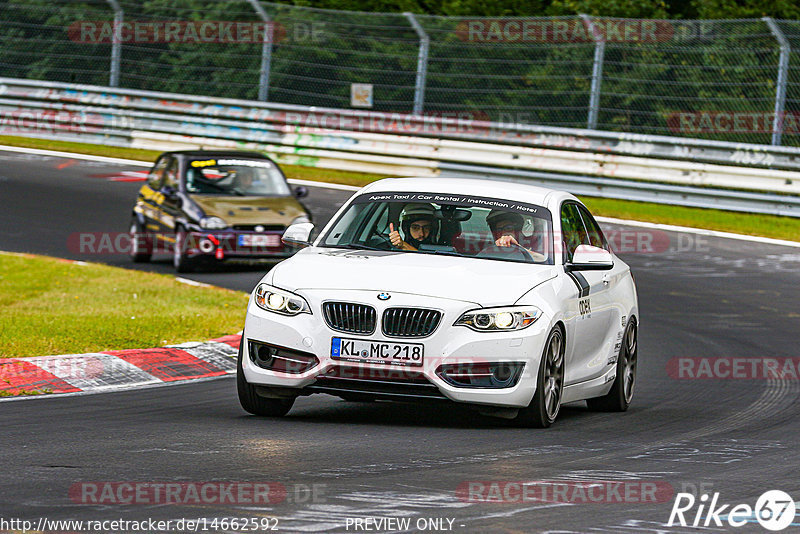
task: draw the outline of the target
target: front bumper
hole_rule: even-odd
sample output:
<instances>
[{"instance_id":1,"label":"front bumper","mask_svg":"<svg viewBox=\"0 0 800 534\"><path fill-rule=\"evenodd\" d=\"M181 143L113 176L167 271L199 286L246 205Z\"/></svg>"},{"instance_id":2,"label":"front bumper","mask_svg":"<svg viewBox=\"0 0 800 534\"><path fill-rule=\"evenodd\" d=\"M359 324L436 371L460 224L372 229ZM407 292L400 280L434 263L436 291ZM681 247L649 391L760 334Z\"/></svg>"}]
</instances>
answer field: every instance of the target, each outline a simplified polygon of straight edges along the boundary
<instances>
[{"instance_id":1,"label":"front bumper","mask_svg":"<svg viewBox=\"0 0 800 534\"><path fill-rule=\"evenodd\" d=\"M348 395L370 395L399 400L433 399L500 407L518 408L527 406L534 395L540 360L548 332L547 318L543 317L526 329L513 332L477 332L463 326L451 326L464 312L479 307L472 303L393 293L390 303L375 300L376 291L328 291L298 291L308 302L313 313L287 317L261 309L250 299L243 335L244 343L243 372L248 383L266 388L290 388L299 394L318 392ZM379 325L369 336L333 331L322 317L322 302L329 300L369 304L376 309L379 322L385 307L415 307L437 309L444 313L439 326L429 337L420 338L385 337ZM331 356L332 341L335 337L395 343L419 343L424 345L424 358L421 366L402 366L373 363L342 361ZM444 364L491 364L497 362L524 362L525 366L514 386L497 389L453 386L438 375L437 370ZM307 371L296 374L276 372L259 367L249 357L247 346L251 340L314 355L320 362Z\"/></svg>"}]
</instances>

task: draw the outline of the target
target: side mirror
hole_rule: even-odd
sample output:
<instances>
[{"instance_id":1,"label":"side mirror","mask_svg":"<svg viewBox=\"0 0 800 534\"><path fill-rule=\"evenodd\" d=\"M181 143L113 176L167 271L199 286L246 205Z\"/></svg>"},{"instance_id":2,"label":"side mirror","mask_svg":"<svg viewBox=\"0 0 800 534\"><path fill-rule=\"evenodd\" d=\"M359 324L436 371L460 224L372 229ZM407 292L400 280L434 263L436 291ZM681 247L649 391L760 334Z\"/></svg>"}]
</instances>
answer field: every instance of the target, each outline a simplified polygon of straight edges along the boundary
<instances>
[{"instance_id":1,"label":"side mirror","mask_svg":"<svg viewBox=\"0 0 800 534\"><path fill-rule=\"evenodd\" d=\"M161 190L165 197L169 199L173 199L177 196L177 192L176 189L170 186L164 186Z\"/></svg>"},{"instance_id":2,"label":"side mirror","mask_svg":"<svg viewBox=\"0 0 800 534\"><path fill-rule=\"evenodd\" d=\"M566 267L567 271L607 270L613 269L613 258L610 252L601 248L589 245L579 245L576 249L573 255L573 259L571 263L567 263Z\"/></svg>"},{"instance_id":3,"label":"side mirror","mask_svg":"<svg viewBox=\"0 0 800 534\"><path fill-rule=\"evenodd\" d=\"M307 196L308 194L308 189L304 186L297 186L293 188L293 193L296 198L302 198Z\"/></svg>"},{"instance_id":4,"label":"side mirror","mask_svg":"<svg viewBox=\"0 0 800 534\"><path fill-rule=\"evenodd\" d=\"M300 248L306 247L310 245L310 235L314 228L314 224L309 222L291 224L285 231L281 239L284 244L290 246Z\"/></svg>"}]
</instances>

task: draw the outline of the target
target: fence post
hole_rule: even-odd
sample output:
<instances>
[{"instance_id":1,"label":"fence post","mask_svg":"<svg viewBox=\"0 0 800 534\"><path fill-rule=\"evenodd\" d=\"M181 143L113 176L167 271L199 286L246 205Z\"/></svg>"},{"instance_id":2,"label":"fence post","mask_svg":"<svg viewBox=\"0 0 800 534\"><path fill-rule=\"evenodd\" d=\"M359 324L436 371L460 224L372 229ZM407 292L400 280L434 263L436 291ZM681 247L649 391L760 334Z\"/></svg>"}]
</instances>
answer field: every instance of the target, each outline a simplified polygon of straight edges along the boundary
<instances>
[{"instance_id":1,"label":"fence post","mask_svg":"<svg viewBox=\"0 0 800 534\"><path fill-rule=\"evenodd\" d=\"M605 47L605 39L601 32L597 29L589 15L584 14L580 14L587 28L588 33L591 35L595 43L589 106L587 124L588 129L596 129L597 125L599 109L600 90L602 81L602 75Z\"/></svg>"},{"instance_id":2,"label":"fence post","mask_svg":"<svg viewBox=\"0 0 800 534\"><path fill-rule=\"evenodd\" d=\"M778 74L776 86L776 92L772 133L771 144L776 146L781 145L781 139L784 121L784 111L789 63L789 58L791 50L790 44L778 26L772 18L765 17L761 19L768 25L771 32L778 42L780 47Z\"/></svg>"},{"instance_id":3,"label":"fence post","mask_svg":"<svg viewBox=\"0 0 800 534\"><path fill-rule=\"evenodd\" d=\"M107 0L108 4L112 7L114 14L113 34L112 43L109 85L112 87L119 87L119 82L121 57L122 37L122 26L124 15L123 11L117 0Z\"/></svg>"},{"instance_id":4,"label":"fence post","mask_svg":"<svg viewBox=\"0 0 800 534\"><path fill-rule=\"evenodd\" d=\"M271 69L272 45L274 34L274 29L272 21L267 13L257 0L247 0L265 24L265 32L264 39L262 43L262 52L259 81L258 101L268 101L270 69Z\"/></svg>"},{"instance_id":5,"label":"fence post","mask_svg":"<svg viewBox=\"0 0 800 534\"><path fill-rule=\"evenodd\" d=\"M404 15L408 20L420 39L416 77L413 111L413 115L421 115L423 111L427 71L429 44L429 37L412 13L406 11Z\"/></svg>"}]
</instances>

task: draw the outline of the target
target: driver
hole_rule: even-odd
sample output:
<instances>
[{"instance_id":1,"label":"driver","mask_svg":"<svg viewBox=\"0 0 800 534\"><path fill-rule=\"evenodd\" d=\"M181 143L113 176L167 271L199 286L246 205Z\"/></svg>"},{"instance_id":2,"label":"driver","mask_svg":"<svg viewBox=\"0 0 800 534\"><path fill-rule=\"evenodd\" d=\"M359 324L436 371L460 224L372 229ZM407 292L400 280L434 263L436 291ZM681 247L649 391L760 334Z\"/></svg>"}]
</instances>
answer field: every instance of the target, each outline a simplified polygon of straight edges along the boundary
<instances>
[{"instance_id":1,"label":"driver","mask_svg":"<svg viewBox=\"0 0 800 534\"><path fill-rule=\"evenodd\" d=\"M242 167L236 170L235 179L236 187L241 190L246 192L250 190L253 186L255 179L254 173L252 168L247 167Z\"/></svg>"},{"instance_id":2,"label":"driver","mask_svg":"<svg viewBox=\"0 0 800 534\"><path fill-rule=\"evenodd\" d=\"M417 251L421 244L432 244L437 225L436 210L431 204L416 203L406 205L400 215L400 225L406 238L402 238L398 230L394 229L394 225L390 222L390 232L389 237L392 245L402 250L413 251Z\"/></svg>"},{"instance_id":3,"label":"driver","mask_svg":"<svg viewBox=\"0 0 800 534\"><path fill-rule=\"evenodd\" d=\"M544 261L546 256L527 247L523 247L517 239L521 239L524 223L524 219L522 215L518 213L494 209L487 215L486 220L489 225L497 247L506 247L517 246L528 252L535 261Z\"/></svg>"},{"instance_id":4,"label":"driver","mask_svg":"<svg viewBox=\"0 0 800 534\"><path fill-rule=\"evenodd\" d=\"M514 245L521 246L517 239L521 232L524 224L523 217L517 213L494 209L487 215L486 220L490 227L496 246L501 247L508 247Z\"/></svg>"}]
</instances>

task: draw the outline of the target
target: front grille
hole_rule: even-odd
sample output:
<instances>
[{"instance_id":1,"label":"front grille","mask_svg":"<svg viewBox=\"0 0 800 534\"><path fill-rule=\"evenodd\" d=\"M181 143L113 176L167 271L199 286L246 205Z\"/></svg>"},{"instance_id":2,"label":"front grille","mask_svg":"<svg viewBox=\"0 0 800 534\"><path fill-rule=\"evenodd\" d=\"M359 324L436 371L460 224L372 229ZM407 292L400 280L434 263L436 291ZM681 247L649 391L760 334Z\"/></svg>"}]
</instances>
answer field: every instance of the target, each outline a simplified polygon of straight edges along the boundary
<instances>
[{"instance_id":1,"label":"front grille","mask_svg":"<svg viewBox=\"0 0 800 534\"><path fill-rule=\"evenodd\" d=\"M361 304L338 302L327 302L323 304L323 316L328 326L332 329L341 332L359 334L371 334L375 331L377 315L375 309L370 306Z\"/></svg>"},{"instance_id":2,"label":"front grille","mask_svg":"<svg viewBox=\"0 0 800 534\"><path fill-rule=\"evenodd\" d=\"M339 367L330 369L328 373L317 376L313 384L304 388L309 391L320 392L343 396L354 395L371 396L393 400L410 400L421 399L448 400L435 385L428 381L422 373L405 369L391 368L384 369Z\"/></svg>"},{"instance_id":3,"label":"front grille","mask_svg":"<svg viewBox=\"0 0 800 534\"><path fill-rule=\"evenodd\" d=\"M435 310L415 308L388 308L384 313L382 319L382 330L384 334L389 337L425 337L430 335L435 331L439 324L442 316L441 312Z\"/></svg>"}]
</instances>

